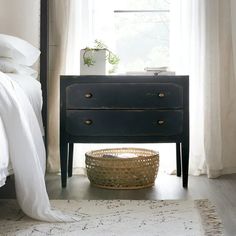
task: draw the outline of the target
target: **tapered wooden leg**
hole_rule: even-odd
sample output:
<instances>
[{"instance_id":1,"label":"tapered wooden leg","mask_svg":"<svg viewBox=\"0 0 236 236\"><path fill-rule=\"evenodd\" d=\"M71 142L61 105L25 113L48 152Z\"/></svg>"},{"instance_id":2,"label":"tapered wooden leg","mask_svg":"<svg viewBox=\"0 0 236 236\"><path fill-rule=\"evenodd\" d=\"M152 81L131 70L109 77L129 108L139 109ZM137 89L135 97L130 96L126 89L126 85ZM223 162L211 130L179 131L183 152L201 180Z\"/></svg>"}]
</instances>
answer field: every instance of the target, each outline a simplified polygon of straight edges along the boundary
<instances>
[{"instance_id":1,"label":"tapered wooden leg","mask_svg":"<svg viewBox=\"0 0 236 236\"><path fill-rule=\"evenodd\" d=\"M180 143L176 143L176 161L177 175L179 178L181 175L181 146L180 148L181 144Z\"/></svg>"},{"instance_id":2,"label":"tapered wooden leg","mask_svg":"<svg viewBox=\"0 0 236 236\"><path fill-rule=\"evenodd\" d=\"M60 145L60 156L61 172L61 183L63 188L65 188L67 184L67 170L68 166L67 168L68 156L68 143L64 142L61 142Z\"/></svg>"},{"instance_id":3,"label":"tapered wooden leg","mask_svg":"<svg viewBox=\"0 0 236 236\"><path fill-rule=\"evenodd\" d=\"M188 179L189 163L189 142L183 142L182 145L182 171L183 183L183 187L186 188L188 187Z\"/></svg>"},{"instance_id":4,"label":"tapered wooden leg","mask_svg":"<svg viewBox=\"0 0 236 236\"><path fill-rule=\"evenodd\" d=\"M68 177L72 177L73 171L73 153L74 145L73 143L69 143L69 153L68 168Z\"/></svg>"}]
</instances>

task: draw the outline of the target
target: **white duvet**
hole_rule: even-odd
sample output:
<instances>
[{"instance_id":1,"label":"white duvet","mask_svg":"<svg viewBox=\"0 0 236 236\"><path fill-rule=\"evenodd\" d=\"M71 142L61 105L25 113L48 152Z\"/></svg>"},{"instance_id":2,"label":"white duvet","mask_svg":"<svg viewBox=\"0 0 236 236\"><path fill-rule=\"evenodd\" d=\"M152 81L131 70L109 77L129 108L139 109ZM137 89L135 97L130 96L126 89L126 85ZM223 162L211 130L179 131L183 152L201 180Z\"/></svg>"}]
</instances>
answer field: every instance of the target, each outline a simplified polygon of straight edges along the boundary
<instances>
[{"instance_id":1,"label":"white duvet","mask_svg":"<svg viewBox=\"0 0 236 236\"><path fill-rule=\"evenodd\" d=\"M4 185L5 184L6 178L8 175L12 174L12 170L9 164L9 154L8 143L6 134L5 130L1 117L0 118L0 187Z\"/></svg>"},{"instance_id":2,"label":"white duvet","mask_svg":"<svg viewBox=\"0 0 236 236\"><path fill-rule=\"evenodd\" d=\"M35 79L35 78L28 75L17 74L13 73L4 73L7 75L22 88L30 103L33 109L36 116L43 136L44 132L41 112L42 106L42 95L41 86L40 82ZM6 180L7 176L13 173L12 167L10 163L9 158L8 141L6 135L5 129L0 115L0 170L0 187L4 185Z\"/></svg>"},{"instance_id":3,"label":"white duvet","mask_svg":"<svg viewBox=\"0 0 236 236\"><path fill-rule=\"evenodd\" d=\"M52 222L55 221L71 221L75 219L58 211L51 209L49 199L46 190L45 182L44 178L46 161L45 150L40 125L28 98L18 83L6 74L0 72L0 115L5 131L8 143L10 160L12 165L15 177L15 185L18 203L23 211L29 216L35 219Z\"/></svg>"}]
</instances>

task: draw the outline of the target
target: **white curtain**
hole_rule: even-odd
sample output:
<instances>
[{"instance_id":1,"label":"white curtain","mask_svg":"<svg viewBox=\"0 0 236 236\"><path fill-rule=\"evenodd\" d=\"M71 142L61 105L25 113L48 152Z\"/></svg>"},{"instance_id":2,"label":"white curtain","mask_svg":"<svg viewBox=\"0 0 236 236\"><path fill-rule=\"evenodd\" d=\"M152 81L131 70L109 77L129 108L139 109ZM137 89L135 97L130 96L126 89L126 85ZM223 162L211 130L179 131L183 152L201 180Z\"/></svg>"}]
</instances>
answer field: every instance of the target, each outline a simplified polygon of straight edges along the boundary
<instances>
[{"instance_id":1,"label":"white curtain","mask_svg":"<svg viewBox=\"0 0 236 236\"><path fill-rule=\"evenodd\" d=\"M171 0L171 25L170 30L171 40L170 49L172 70L176 71L176 74L186 74L190 76L190 173L196 175L207 173L209 177L217 177L223 174L236 173L236 77L236 15L236 0ZM60 74L79 74L79 50L92 43L94 36L94 19L92 15L94 4L94 0L51 0L51 10L54 14L53 24L57 26L52 37L54 41L51 47L54 54L51 64L51 74L49 84L49 149L49 171L59 171L59 118L59 98L58 91ZM84 152L96 148L92 143L85 145L76 145L74 163L75 167L84 166ZM174 153L169 153L165 156L171 156L171 170L175 164ZM104 147L99 144L99 148ZM163 148L159 146L159 150Z\"/></svg>"},{"instance_id":2,"label":"white curtain","mask_svg":"<svg viewBox=\"0 0 236 236\"><path fill-rule=\"evenodd\" d=\"M65 59L66 68L65 69L65 74L71 74L78 75L80 71L80 49L84 48L91 45L93 40L93 12L92 10L94 6L93 0L70 0L71 5L69 21L68 28L68 37L67 52L66 50L67 55Z\"/></svg>"},{"instance_id":3,"label":"white curtain","mask_svg":"<svg viewBox=\"0 0 236 236\"><path fill-rule=\"evenodd\" d=\"M48 157L47 170L51 172L58 172L60 166L59 157L59 89L60 75L65 74L66 68L66 63L68 43L69 27L70 14L73 8L72 0L50 0L49 3L49 69L48 92L48 153Z\"/></svg>"},{"instance_id":4,"label":"white curtain","mask_svg":"<svg viewBox=\"0 0 236 236\"><path fill-rule=\"evenodd\" d=\"M213 178L223 174L234 173L236 172L236 109L236 56L235 52L236 42L235 34L236 26L235 16L236 10L236 4L234 0L178 0L172 2L171 14L172 18L171 37L171 67L179 74L188 74L190 77L190 173L197 175L204 173Z\"/></svg>"},{"instance_id":5,"label":"white curtain","mask_svg":"<svg viewBox=\"0 0 236 236\"><path fill-rule=\"evenodd\" d=\"M67 54L67 58L65 62L67 66L65 72L67 74L75 74L79 75L80 69L80 49L93 45L95 39L102 39L112 50L116 48L114 37L115 32L114 25L115 24L114 17L114 7L115 1L107 0L71 0L73 6L70 15ZM76 174L85 174L85 152L97 149L110 148L127 147L141 147L158 151L161 155L159 172L163 172L172 173L175 168L175 144L117 144L101 143L97 144L93 143L89 144L74 144L73 173Z\"/></svg>"},{"instance_id":6,"label":"white curtain","mask_svg":"<svg viewBox=\"0 0 236 236\"><path fill-rule=\"evenodd\" d=\"M49 47L50 55L50 62L49 97L48 106L49 110L48 119L48 137L49 141L48 150L48 172L58 172L60 169L59 146L59 78L60 74L79 74L80 68L80 49L92 45L95 39L103 38L106 43L112 48L115 47L113 38L114 36L113 30L114 24L112 17L113 13L113 1L105 0L93 1L95 0L50 0L50 43ZM85 160L85 152L94 149L131 146L132 147L140 147L140 144L75 144L74 153L74 161L73 165L75 174L84 174ZM162 156L161 160L161 168L163 171L170 172L175 168L175 144L143 144L142 147L158 150ZM95 28L98 24L103 30L103 34ZM101 17L101 14L106 15L106 18ZM95 7L99 11L94 11ZM106 5L105 9L102 7Z\"/></svg>"}]
</instances>

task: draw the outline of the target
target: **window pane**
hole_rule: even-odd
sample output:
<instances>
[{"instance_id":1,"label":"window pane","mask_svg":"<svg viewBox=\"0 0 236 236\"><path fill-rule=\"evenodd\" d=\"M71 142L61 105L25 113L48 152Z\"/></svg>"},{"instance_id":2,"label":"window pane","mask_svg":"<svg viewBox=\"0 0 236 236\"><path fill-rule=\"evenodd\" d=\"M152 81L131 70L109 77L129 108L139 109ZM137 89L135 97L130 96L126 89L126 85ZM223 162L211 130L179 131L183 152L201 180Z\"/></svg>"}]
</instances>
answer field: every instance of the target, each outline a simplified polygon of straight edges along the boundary
<instances>
[{"instance_id":1,"label":"window pane","mask_svg":"<svg viewBox=\"0 0 236 236\"><path fill-rule=\"evenodd\" d=\"M153 9L158 10L169 9L169 1L171 0L113 0L113 4L115 9L124 10L142 10Z\"/></svg>"},{"instance_id":2,"label":"window pane","mask_svg":"<svg viewBox=\"0 0 236 236\"><path fill-rule=\"evenodd\" d=\"M115 13L115 29L117 53L119 54L121 60L120 63L120 69L126 71L142 71L146 67L152 67L169 66L169 12L137 12L139 13L131 12L125 13Z\"/></svg>"},{"instance_id":3,"label":"window pane","mask_svg":"<svg viewBox=\"0 0 236 236\"><path fill-rule=\"evenodd\" d=\"M145 67L154 67L169 66L169 0L94 0L93 17L93 38L103 41L110 48L120 57L119 72L136 71L143 71Z\"/></svg>"}]
</instances>

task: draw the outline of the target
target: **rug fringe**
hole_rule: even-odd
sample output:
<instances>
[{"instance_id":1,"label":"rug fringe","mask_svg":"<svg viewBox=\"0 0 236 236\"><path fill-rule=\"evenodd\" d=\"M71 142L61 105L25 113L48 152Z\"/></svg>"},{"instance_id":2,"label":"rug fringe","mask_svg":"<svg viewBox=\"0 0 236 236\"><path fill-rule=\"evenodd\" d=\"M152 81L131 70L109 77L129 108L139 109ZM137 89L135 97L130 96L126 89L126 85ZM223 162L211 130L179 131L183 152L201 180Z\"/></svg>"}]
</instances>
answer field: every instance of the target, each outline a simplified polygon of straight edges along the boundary
<instances>
[{"instance_id":1,"label":"rug fringe","mask_svg":"<svg viewBox=\"0 0 236 236\"><path fill-rule=\"evenodd\" d=\"M201 216L202 224L204 228L206 236L223 236L223 226L221 220L217 215L215 206L207 199L202 199L200 200L194 200L195 205L197 209L198 209Z\"/></svg>"}]
</instances>

